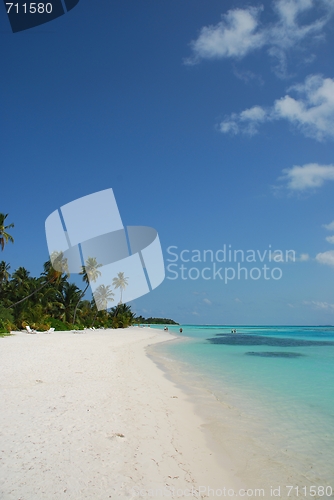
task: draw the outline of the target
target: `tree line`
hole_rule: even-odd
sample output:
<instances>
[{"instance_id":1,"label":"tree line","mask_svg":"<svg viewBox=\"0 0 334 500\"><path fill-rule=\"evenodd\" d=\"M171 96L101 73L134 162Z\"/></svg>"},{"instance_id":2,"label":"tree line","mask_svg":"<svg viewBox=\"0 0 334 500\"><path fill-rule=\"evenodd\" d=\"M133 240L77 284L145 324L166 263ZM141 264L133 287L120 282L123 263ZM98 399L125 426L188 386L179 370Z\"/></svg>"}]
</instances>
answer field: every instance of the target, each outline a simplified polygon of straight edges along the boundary
<instances>
[{"instance_id":1,"label":"tree line","mask_svg":"<svg viewBox=\"0 0 334 500\"><path fill-rule=\"evenodd\" d=\"M88 327L125 328L133 324L152 324L156 323L177 324L171 320L156 318L150 318L146 319L141 316L137 317L132 311L130 306L122 303L122 294L128 284L128 279L123 272L119 272L112 282L114 290L120 289L120 300L116 306L111 307L111 303L115 301L115 294L112 290L110 285L99 285L94 293L94 299L90 300L84 299L90 283L95 282L101 274L99 269L101 266L94 257L88 257L80 273L84 284L83 290L69 281L70 274L67 265L67 261L61 252L55 252L43 266L43 271L39 277L33 277L26 268L20 267L11 273L9 264L4 261L0 261L0 333L23 329L28 325L36 330L45 331L52 327L58 330L84 329ZM8 214L0 214L0 246L2 251L9 242L14 244L14 240L9 231L14 227L14 223L7 224Z\"/></svg>"}]
</instances>

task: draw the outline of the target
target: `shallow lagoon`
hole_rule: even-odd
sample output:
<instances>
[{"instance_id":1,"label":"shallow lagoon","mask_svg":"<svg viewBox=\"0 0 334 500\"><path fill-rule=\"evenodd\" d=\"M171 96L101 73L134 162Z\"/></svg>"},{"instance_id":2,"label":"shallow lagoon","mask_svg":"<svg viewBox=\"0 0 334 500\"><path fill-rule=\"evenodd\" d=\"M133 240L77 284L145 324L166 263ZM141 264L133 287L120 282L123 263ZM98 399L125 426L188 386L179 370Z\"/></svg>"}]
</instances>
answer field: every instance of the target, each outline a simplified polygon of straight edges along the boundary
<instances>
[{"instance_id":1,"label":"shallow lagoon","mask_svg":"<svg viewBox=\"0 0 334 500\"><path fill-rule=\"evenodd\" d=\"M155 352L173 379L189 388L197 386L213 395L222 405L221 417L214 409L206 409L199 403L209 423L214 424L221 418L220 429L232 428L226 449L232 451L233 439L244 439L248 473L254 475L258 469L261 480L280 481L286 477L290 484L303 486L313 484L334 486L334 327L304 327L204 326L182 325L183 333L179 334L179 327L169 327L169 331L178 335L180 340L155 347ZM193 392L192 396L200 402L201 396ZM226 407L232 408L229 415L224 411ZM233 328L238 329L236 334L230 333ZM252 446L257 452L252 454Z\"/></svg>"}]
</instances>

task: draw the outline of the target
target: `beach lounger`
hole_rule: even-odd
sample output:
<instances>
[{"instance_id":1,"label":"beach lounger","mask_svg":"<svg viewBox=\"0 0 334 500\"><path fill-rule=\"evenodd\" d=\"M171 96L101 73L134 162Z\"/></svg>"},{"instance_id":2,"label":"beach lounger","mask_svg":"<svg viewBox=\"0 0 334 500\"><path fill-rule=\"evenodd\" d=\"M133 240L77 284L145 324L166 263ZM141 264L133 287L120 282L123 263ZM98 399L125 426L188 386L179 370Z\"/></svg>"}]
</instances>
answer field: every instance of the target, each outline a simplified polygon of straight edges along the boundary
<instances>
[{"instance_id":1,"label":"beach lounger","mask_svg":"<svg viewBox=\"0 0 334 500\"><path fill-rule=\"evenodd\" d=\"M31 334L33 334L37 333L36 330L31 329L30 326L27 325L26 328L27 332Z\"/></svg>"},{"instance_id":2,"label":"beach lounger","mask_svg":"<svg viewBox=\"0 0 334 500\"><path fill-rule=\"evenodd\" d=\"M48 333L53 333L55 330L55 328L50 328L50 329L44 332L45 333L50 334Z\"/></svg>"}]
</instances>

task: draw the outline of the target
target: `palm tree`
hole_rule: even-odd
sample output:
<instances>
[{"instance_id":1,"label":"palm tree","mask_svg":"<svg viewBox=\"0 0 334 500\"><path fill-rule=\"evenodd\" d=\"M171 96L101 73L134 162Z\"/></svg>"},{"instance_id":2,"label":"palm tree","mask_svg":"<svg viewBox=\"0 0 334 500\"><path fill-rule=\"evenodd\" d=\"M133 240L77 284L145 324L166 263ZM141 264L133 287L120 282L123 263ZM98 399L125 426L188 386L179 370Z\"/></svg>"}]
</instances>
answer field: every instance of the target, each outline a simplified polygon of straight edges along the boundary
<instances>
[{"instance_id":1,"label":"palm tree","mask_svg":"<svg viewBox=\"0 0 334 500\"><path fill-rule=\"evenodd\" d=\"M112 308L110 312L111 312L111 314L115 313L116 309L117 310L119 314L123 314L128 315L134 318L135 316L135 315L132 311L130 306L126 304L122 304Z\"/></svg>"},{"instance_id":2,"label":"palm tree","mask_svg":"<svg viewBox=\"0 0 334 500\"><path fill-rule=\"evenodd\" d=\"M82 280L86 283L86 287L80 296L76 305L73 317L73 325L75 322L77 309L82 298L85 294L88 288L91 281L94 283L101 274L101 272L97 269L102 266L102 264L98 264L96 258L92 257L88 257L86 261L86 265L82 267L82 271L79 273L83 276Z\"/></svg>"},{"instance_id":3,"label":"palm tree","mask_svg":"<svg viewBox=\"0 0 334 500\"><path fill-rule=\"evenodd\" d=\"M52 276L56 279L63 274L70 276L68 265L68 261L66 257L65 259L62 251L54 251L50 256L50 260L46 262L44 266L45 272Z\"/></svg>"},{"instance_id":4,"label":"palm tree","mask_svg":"<svg viewBox=\"0 0 334 500\"><path fill-rule=\"evenodd\" d=\"M95 306L94 301L91 302L87 300L82 300L80 304L80 319L82 324L85 325L91 324L93 319L95 315L95 312L93 308Z\"/></svg>"},{"instance_id":5,"label":"palm tree","mask_svg":"<svg viewBox=\"0 0 334 500\"><path fill-rule=\"evenodd\" d=\"M1 261L0 264L0 285L3 285L4 283L8 283L10 276L9 270L11 266L4 261Z\"/></svg>"},{"instance_id":6,"label":"palm tree","mask_svg":"<svg viewBox=\"0 0 334 500\"><path fill-rule=\"evenodd\" d=\"M63 277L63 273L66 277L70 276L67 263L67 259L63 257L63 252L54 252L50 257L49 261L45 262L44 267L44 272L42 273L45 278L43 280L43 284L32 292L22 299L9 306L9 308L15 307L17 305L28 299L45 287L47 285L54 283L59 283ZM14 279L15 272L13 276Z\"/></svg>"},{"instance_id":7,"label":"palm tree","mask_svg":"<svg viewBox=\"0 0 334 500\"><path fill-rule=\"evenodd\" d=\"M8 292L10 289L9 281L10 275L9 271L10 267L11 266L4 261L0 261L0 303L5 297L8 301L9 296Z\"/></svg>"},{"instance_id":8,"label":"palm tree","mask_svg":"<svg viewBox=\"0 0 334 500\"><path fill-rule=\"evenodd\" d=\"M120 288L121 290L121 295L119 304L122 304L122 293L128 284L128 281L126 281L130 278L124 276L124 272L120 272L116 275L118 276L114 278L112 283L115 289Z\"/></svg>"},{"instance_id":9,"label":"palm tree","mask_svg":"<svg viewBox=\"0 0 334 500\"><path fill-rule=\"evenodd\" d=\"M101 284L103 285L99 285L94 293L94 298L96 305L98 309L99 310L108 308L108 302L110 302L114 300L113 298L114 294L110 289L110 285L106 285L108 286Z\"/></svg>"},{"instance_id":10,"label":"palm tree","mask_svg":"<svg viewBox=\"0 0 334 500\"><path fill-rule=\"evenodd\" d=\"M5 292L3 295L3 302L6 306L7 310L11 308L11 304L24 302L24 305L25 306L23 309L19 306L10 311L14 316L15 321L22 311L24 309L26 309L29 301L23 302L26 296L28 296L39 286L39 282L37 279L30 276L30 272L24 267L21 266L15 270L12 274L10 282L5 287Z\"/></svg>"},{"instance_id":11,"label":"palm tree","mask_svg":"<svg viewBox=\"0 0 334 500\"><path fill-rule=\"evenodd\" d=\"M108 286L102 284L98 286L94 293L94 298L97 310L92 325L93 326L99 310L106 309L108 308L108 302L110 302L114 300L113 298L114 294L110 289L110 285L106 285Z\"/></svg>"},{"instance_id":12,"label":"palm tree","mask_svg":"<svg viewBox=\"0 0 334 500\"><path fill-rule=\"evenodd\" d=\"M8 233L7 234L7 230L13 228L14 224L12 223L6 226L5 221L8 216L8 214L6 214L0 213L0 244L2 251L4 250L4 246L9 242L15 243L14 242L14 240L12 236Z\"/></svg>"},{"instance_id":13,"label":"palm tree","mask_svg":"<svg viewBox=\"0 0 334 500\"><path fill-rule=\"evenodd\" d=\"M62 310L62 319L69 323L74 309L76 309L75 303L76 305L78 302L78 297L81 293L81 290L74 284L66 281L57 294L58 304L58 308Z\"/></svg>"},{"instance_id":14,"label":"palm tree","mask_svg":"<svg viewBox=\"0 0 334 500\"><path fill-rule=\"evenodd\" d=\"M116 329L120 327L125 328L130 325L133 324L135 318L135 314L132 312L131 307L126 304L121 304L111 309L110 314L113 318L113 325Z\"/></svg>"},{"instance_id":15,"label":"palm tree","mask_svg":"<svg viewBox=\"0 0 334 500\"><path fill-rule=\"evenodd\" d=\"M26 268L21 266L22 267L17 268L12 275L12 278L10 283L13 293L14 297L21 297L28 293L31 289L31 286L34 280L34 279L30 277L30 272Z\"/></svg>"}]
</instances>

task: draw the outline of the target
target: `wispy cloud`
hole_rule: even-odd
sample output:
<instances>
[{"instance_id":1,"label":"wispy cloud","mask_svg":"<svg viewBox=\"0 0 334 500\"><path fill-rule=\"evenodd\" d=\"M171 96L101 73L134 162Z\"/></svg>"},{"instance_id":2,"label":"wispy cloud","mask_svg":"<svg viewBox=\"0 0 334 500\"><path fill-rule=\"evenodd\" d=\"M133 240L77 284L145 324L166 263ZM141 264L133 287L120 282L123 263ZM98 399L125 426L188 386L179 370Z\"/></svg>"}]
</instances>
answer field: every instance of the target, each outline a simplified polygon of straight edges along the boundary
<instances>
[{"instance_id":1,"label":"wispy cloud","mask_svg":"<svg viewBox=\"0 0 334 500\"><path fill-rule=\"evenodd\" d=\"M254 82L259 85L264 85L264 81L261 75L255 73L249 70L241 70L234 66L233 68L233 72L236 77L241 80L245 82L245 83Z\"/></svg>"},{"instance_id":2,"label":"wispy cloud","mask_svg":"<svg viewBox=\"0 0 334 500\"><path fill-rule=\"evenodd\" d=\"M268 121L269 117L267 111L260 106L254 106L254 107L247 109L243 111L239 114L234 113L228 117L224 119L224 121L220 123L219 130L223 133L231 133L236 135L241 132L249 135L253 135L257 133L259 124Z\"/></svg>"},{"instance_id":3,"label":"wispy cloud","mask_svg":"<svg viewBox=\"0 0 334 500\"><path fill-rule=\"evenodd\" d=\"M301 166L296 165L289 169L283 169L283 175L277 180L285 182L285 186L288 190L296 192L304 192L308 190L313 190L322 186L327 181L334 181L334 165L320 165L316 163L312 163Z\"/></svg>"},{"instance_id":4,"label":"wispy cloud","mask_svg":"<svg viewBox=\"0 0 334 500\"><path fill-rule=\"evenodd\" d=\"M219 130L223 133L230 133L235 134L242 133L250 135L256 134L260 125L265 122L285 119L298 129L306 136L321 141L327 137L334 138L334 79L324 77L320 75L311 75L306 78L305 83L292 86L287 92L295 92L299 98L295 98L288 94L274 102L273 106L266 108L258 105L245 110L240 113L233 113L225 118L219 125Z\"/></svg>"},{"instance_id":5,"label":"wispy cloud","mask_svg":"<svg viewBox=\"0 0 334 500\"><path fill-rule=\"evenodd\" d=\"M323 310L328 310L332 312L334 312L334 304L329 303L324 301L304 301L304 304L313 306L314 309Z\"/></svg>"},{"instance_id":6,"label":"wispy cloud","mask_svg":"<svg viewBox=\"0 0 334 500\"><path fill-rule=\"evenodd\" d=\"M301 42L310 39L316 41L324 37L323 30L330 18L333 12L333 5L326 1L316 0L279 0L274 3L274 8L278 17L278 21L271 26L268 38L268 51L269 55L277 59L276 71L279 76L285 76L287 69L287 54L289 50L295 47L301 47ZM323 15L315 19L314 22L302 24L301 19L304 14L313 10L321 5L324 8Z\"/></svg>"},{"instance_id":7,"label":"wispy cloud","mask_svg":"<svg viewBox=\"0 0 334 500\"><path fill-rule=\"evenodd\" d=\"M260 18L262 7L252 7L232 9L228 11L216 25L204 26L200 31L198 38L191 42L192 56L186 60L186 64L195 64L204 59L243 58L250 53L263 47L267 47L269 55L275 58L278 62L277 69L283 76L286 66L286 54L289 49L298 45L308 37L318 39L323 37L323 29L329 20L334 10L333 2L326 0L277 0L271 4L276 15L276 22L261 25ZM319 7L323 12L313 21L309 23L302 23L303 14L313 11L319 13Z\"/></svg>"},{"instance_id":8,"label":"wispy cloud","mask_svg":"<svg viewBox=\"0 0 334 500\"><path fill-rule=\"evenodd\" d=\"M203 302L209 305L212 305L212 303L209 299L205 298L204 297Z\"/></svg>"},{"instance_id":9,"label":"wispy cloud","mask_svg":"<svg viewBox=\"0 0 334 500\"><path fill-rule=\"evenodd\" d=\"M330 250L322 253L318 253L316 256L316 259L319 263L327 265L334 267L334 250Z\"/></svg>"},{"instance_id":10,"label":"wispy cloud","mask_svg":"<svg viewBox=\"0 0 334 500\"><path fill-rule=\"evenodd\" d=\"M305 262L310 260L310 258L309 254L305 253L304 253L300 254L300 255L299 259L296 259L302 262Z\"/></svg>"},{"instance_id":11,"label":"wispy cloud","mask_svg":"<svg viewBox=\"0 0 334 500\"><path fill-rule=\"evenodd\" d=\"M326 236L326 241L327 241L332 244L334 244L334 236L328 236L327 238Z\"/></svg>"}]
</instances>

